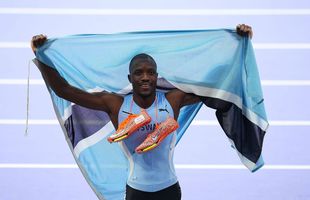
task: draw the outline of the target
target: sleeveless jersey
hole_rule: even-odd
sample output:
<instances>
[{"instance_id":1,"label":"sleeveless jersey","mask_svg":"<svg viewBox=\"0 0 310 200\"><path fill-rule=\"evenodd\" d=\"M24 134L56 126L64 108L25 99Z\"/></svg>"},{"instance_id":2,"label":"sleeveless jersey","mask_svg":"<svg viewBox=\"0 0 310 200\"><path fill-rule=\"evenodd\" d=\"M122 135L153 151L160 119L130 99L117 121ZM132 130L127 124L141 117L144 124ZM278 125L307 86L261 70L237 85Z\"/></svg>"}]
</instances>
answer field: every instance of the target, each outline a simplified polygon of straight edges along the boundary
<instances>
[{"instance_id":1,"label":"sleeveless jersey","mask_svg":"<svg viewBox=\"0 0 310 200\"><path fill-rule=\"evenodd\" d=\"M120 142L121 147L129 162L129 175L126 183L131 187L135 189L147 192L153 192L161 190L170 186L177 182L173 161L173 156L176 140L176 131L170 134L154 149L138 155L135 151L135 148L142 143L149 133L155 129L155 125L166 120L168 116L175 117L171 106L165 97L165 94L161 92L156 92L156 98L152 105L149 108L145 109L150 116L152 120L150 123L142 127L135 132L128 138ZM138 114L141 112L141 108L134 102L132 94L124 96L124 101L120 109L118 119L119 124L129 115L124 112L130 112L134 114Z\"/></svg>"}]
</instances>

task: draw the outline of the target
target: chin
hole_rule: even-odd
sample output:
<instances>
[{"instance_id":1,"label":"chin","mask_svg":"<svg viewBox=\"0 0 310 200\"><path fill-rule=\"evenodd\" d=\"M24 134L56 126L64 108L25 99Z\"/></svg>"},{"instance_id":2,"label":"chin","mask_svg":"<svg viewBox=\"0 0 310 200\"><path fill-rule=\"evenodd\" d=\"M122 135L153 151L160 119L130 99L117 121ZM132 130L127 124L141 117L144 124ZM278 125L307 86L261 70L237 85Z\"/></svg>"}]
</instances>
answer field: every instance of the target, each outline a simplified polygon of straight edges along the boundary
<instances>
[{"instance_id":1,"label":"chin","mask_svg":"<svg viewBox=\"0 0 310 200\"><path fill-rule=\"evenodd\" d=\"M149 91L141 91L140 90L139 95L143 97L148 97L152 95L156 92L155 90L151 90Z\"/></svg>"},{"instance_id":2,"label":"chin","mask_svg":"<svg viewBox=\"0 0 310 200\"><path fill-rule=\"evenodd\" d=\"M152 92L140 92L139 95L143 97L148 97L152 95Z\"/></svg>"}]
</instances>

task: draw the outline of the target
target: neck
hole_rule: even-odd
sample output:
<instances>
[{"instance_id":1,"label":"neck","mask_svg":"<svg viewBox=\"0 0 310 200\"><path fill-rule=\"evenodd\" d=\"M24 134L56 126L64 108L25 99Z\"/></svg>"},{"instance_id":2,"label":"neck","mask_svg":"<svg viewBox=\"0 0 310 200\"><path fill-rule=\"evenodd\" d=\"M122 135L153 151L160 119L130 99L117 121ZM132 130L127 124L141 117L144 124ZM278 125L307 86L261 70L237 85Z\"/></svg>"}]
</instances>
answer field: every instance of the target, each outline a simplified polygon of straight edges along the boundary
<instances>
[{"instance_id":1,"label":"neck","mask_svg":"<svg viewBox=\"0 0 310 200\"><path fill-rule=\"evenodd\" d=\"M153 103L155 101L156 93L154 93L148 96L144 96L138 95L134 93L133 94L133 99L136 104L140 107L144 109L146 109L150 107Z\"/></svg>"}]
</instances>

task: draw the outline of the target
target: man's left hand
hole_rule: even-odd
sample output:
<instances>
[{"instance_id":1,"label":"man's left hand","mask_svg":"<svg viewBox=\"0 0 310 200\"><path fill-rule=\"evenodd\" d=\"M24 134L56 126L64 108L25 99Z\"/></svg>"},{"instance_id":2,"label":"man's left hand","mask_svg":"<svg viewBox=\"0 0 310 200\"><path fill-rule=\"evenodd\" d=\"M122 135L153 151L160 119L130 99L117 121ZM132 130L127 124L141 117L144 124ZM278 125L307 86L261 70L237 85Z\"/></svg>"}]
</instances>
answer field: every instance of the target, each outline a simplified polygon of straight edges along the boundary
<instances>
[{"instance_id":1,"label":"man's left hand","mask_svg":"<svg viewBox=\"0 0 310 200\"><path fill-rule=\"evenodd\" d=\"M249 36L250 40L253 36L253 34L252 27L245 24L240 24L238 25L237 25L236 29L237 33L241 36Z\"/></svg>"}]
</instances>

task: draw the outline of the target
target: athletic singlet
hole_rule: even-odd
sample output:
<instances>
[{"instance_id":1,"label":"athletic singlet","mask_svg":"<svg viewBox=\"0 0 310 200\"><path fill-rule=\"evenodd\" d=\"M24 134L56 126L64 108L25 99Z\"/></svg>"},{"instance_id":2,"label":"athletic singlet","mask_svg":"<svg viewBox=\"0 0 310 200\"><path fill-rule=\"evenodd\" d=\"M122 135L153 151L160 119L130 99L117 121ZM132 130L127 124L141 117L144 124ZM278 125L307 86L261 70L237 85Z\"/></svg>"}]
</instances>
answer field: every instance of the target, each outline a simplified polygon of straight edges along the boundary
<instances>
[{"instance_id":1,"label":"athletic singlet","mask_svg":"<svg viewBox=\"0 0 310 200\"><path fill-rule=\"evenodd\" d=\"M170 134L161 142L159 146L152 150L141 154L135 153L135 148L142 143L149 133L154 130L156 122L159 123L166 120L169 114L172 118L174 114L171 106L165 97L165 94L161 92L156 92L156 98L152 105L146 110L152 119L150 123L142 127L128 138L119 143L120 144L129 162L129 175L126 183L131 187L138 190L149 192L153 192L161 190L170 186L177 182L173 161L173 156L176 139L176 131ZM140 114L141 109L133 100L132 94L131 94L124 97L124 101L120 109L118 119L119 124L129 115L124 112L130 112L134 114Z\"/></svg>"}]
</instances>

